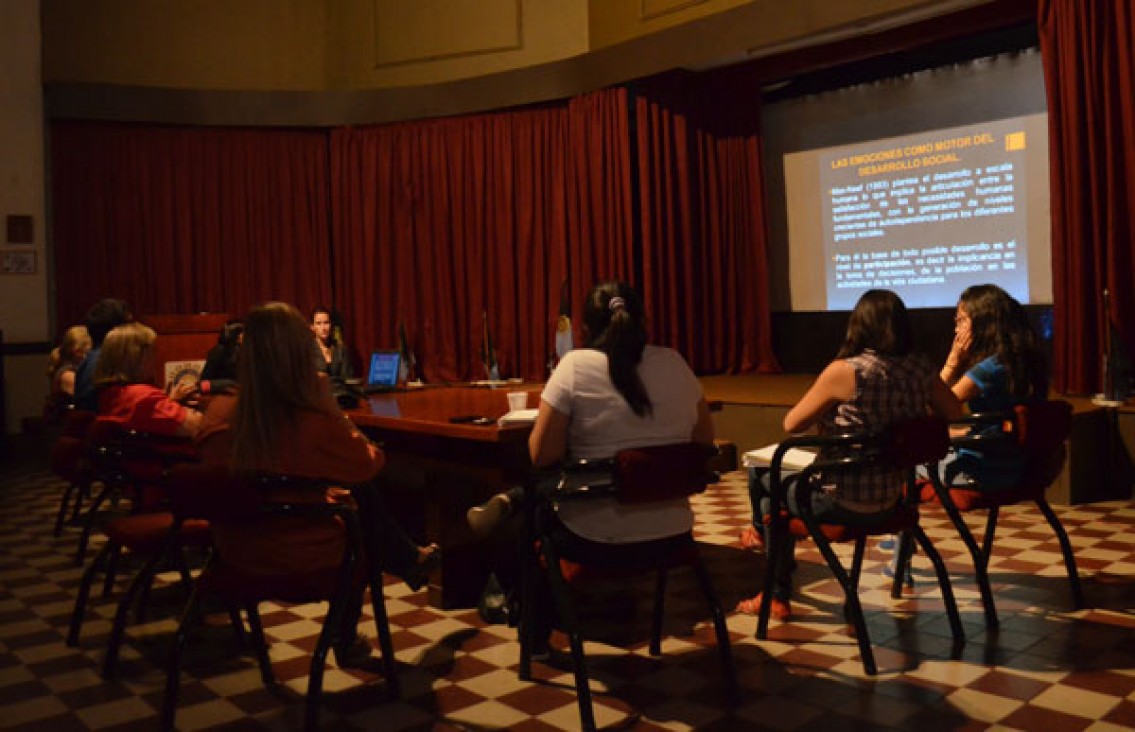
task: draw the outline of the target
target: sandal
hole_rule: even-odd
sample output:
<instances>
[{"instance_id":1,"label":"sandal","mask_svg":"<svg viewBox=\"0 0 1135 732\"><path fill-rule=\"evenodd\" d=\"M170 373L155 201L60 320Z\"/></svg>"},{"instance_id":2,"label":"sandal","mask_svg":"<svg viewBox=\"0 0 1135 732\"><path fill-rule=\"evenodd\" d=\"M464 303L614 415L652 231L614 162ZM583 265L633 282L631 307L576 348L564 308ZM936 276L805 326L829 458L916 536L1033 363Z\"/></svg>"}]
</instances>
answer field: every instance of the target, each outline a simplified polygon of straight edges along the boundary
<instances>
[{"instance_id":1,"label":"sandal","mask_svg":"<svg viewBox=\"0 0 1135 732\"><path fill-rule=\"evenodd\" d=\"M782 621L787 621L791 615L791 606L789 601L781 600L774 596L771 602L770 613L770 617ZM759 615L763 593L759 593L751 598L741 600L735 608L737 612L748 615Z\"/></svg>"},{"instance_id":2,"label":"sandal","mask_svg":"<svg viewBox=\"0 0 1135 732\"><path fill-rule=\"evenodd\" d=\"M764 553L766 549L764 535L756 526L750 525L741 532L739 538L741 547L746 550L750 550L759 553Z\"/></svg>"}]
</instances>

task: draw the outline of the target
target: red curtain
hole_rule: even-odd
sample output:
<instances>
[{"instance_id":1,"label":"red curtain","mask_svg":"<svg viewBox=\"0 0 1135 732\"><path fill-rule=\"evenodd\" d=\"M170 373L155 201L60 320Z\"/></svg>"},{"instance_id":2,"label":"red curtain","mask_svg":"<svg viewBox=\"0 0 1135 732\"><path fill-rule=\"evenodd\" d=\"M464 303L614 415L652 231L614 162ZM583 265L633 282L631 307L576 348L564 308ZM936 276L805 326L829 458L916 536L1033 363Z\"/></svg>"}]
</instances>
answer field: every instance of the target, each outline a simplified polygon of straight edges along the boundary
<instances>
[{"instance_id":1,"label":"red curtain","mask_svg":"<svg viewBox=\"0 0 1135 732\"><path fill-rule=\"evenodd\" d=\"M599 282L615 279L634 282L636 260L633 233L633 204L630 119L627 90L620 88L574 98L568 105L569 131L569 155L568 222L570 247L563 252L569 277L575 344L582 344L581 303L591 287ZM553 311L548 330L556 318Z\"/></svg>"},{"instance_id":2,"label":"red curtain","mask_svg":"<svg viewBox=\"0 0 1135 732\"><path fill-rule=\"evenodd\" d=\"M1135 209L1135 78L1135 0L1039 0L1038 19L1048 98L1055 335L1054 352L1054 387L1061 392L1092 393L1101 390L1101 358L1108 318L1116 324L1129 347L1135 347L1135 258L1135 234L1130 215ZM1102 291L1111 291L1111 311L1102 312Z\"/></svg>"},{"instance_id":3,"label":"red curtain","mask_svg":"<svg viewBox=\"0 0 1135 732\"><path fill-rule=\"evenodd\" d=\"M355 332L348 334L360 352L374 346L396 346L398 322L403 321L422 374L431 382L485 377L481 359L482 317L486 316L502 375L539 379L546 375L545 316L556 302L564 273L562 253L566 245L566 112L563 106L525 111L334 131L332 139L335 257L342 310Z\"/></svg>"},{"instance_id":4,"label":"red curtain","mask_svg":"<svg viewBox=\"0 0 1135 732\"><path fill-rule=\"evenodd\" d=\"M708 83L685 84L682 78L667 78L643 86L636 98L637 147L641 229L642 285L654 341L671 346L683 353L697 372L779 371L772 349L767 283L769 276L758 111L755 98L741 106L730 100L735 96Z\"/></svg>"},{"instance_id":5,"label":"red curtain","mask_svg":"<svg viewBox=\"0 0 1135 732\"><path fill-rule=\"evenodd\" d=\"M80 321L90 304L107 295L125 298L137 314L213 312L243 313L255 302L278 298L302 305L326 299L330 291L326 134L307 131L180 128L58 121L51 125L52 215L57 317L60 329Z\"/></svg>"}]
</instances>

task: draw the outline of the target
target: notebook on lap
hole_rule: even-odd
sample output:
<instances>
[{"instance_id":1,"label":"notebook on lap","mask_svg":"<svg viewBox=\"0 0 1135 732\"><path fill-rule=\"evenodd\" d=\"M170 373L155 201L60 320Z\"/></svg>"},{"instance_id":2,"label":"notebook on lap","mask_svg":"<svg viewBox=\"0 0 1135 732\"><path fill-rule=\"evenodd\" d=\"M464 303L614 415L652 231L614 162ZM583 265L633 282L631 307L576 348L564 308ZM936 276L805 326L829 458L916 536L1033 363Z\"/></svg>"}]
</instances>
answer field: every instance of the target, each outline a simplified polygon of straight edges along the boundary
<instances>
[{"instance_id":1,"label":"notebook on lap","mask_svg":"<svg viewBox=\"0 0 1135 732\"><path fill-rule=\"evenodd\" d=\"M396 390L400 369L400 353L396 350L376 350L371 354L366 381L363 387L364 392L368 394Z\"/></svg>"}]
</instances>

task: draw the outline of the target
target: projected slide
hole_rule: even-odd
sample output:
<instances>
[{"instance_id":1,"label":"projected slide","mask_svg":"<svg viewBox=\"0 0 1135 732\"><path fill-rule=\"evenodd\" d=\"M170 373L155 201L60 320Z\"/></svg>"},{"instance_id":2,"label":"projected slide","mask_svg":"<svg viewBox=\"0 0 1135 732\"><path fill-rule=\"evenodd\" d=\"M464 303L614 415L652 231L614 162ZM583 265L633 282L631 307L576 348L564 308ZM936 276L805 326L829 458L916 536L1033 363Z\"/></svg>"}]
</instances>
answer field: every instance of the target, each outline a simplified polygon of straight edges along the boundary
<instances>
[{"instance_id":1,"label":"projected slide","mask_svg":"<svg viewBox=\"0 0 1135 732\"><path fill-rule=\"evenodd\" d=\"M994 281L1023 302L1029 302L1027 247L1026 151L1030 140L1019 121L1011 120L957 128L823 151L818 161L828 309L850 309L866 288L894 289L911 306L953 304L965 286Z\"/></svg>"}]
</instances>

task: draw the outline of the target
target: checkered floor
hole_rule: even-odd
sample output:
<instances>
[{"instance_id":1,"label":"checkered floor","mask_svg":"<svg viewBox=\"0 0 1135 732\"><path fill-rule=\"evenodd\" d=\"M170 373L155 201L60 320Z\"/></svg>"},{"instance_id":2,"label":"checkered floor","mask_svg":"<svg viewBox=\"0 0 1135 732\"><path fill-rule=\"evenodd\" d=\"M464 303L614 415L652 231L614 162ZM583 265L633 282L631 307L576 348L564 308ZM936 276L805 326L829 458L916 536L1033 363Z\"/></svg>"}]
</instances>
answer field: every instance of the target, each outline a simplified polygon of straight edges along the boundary
<instances>
[{"instance_id":1,"label":"checkered floor","mask_svg":"<svg viewBox=\"0 0 1135 732\"><path fill-rule=\"evenodd\" d=\"M732 613L728 618L742 693L732 710L723 701L712 629L687 577L673 583L663 659L651 659L646 650L651 585L597 587L580 600L596 641L587 644L599 723L626 729L920 729L1117 730L1135 728L1135 502L1117 502L1057 510L1072 536L1091 609L1073 613L1056 541L1034 508L1004 512L991 573L1003 625L987 634L963 546L941 512L928 511L923 523L951 566L968 639L955 659L932 572L923 558L915 558L915 588L901 601L890 600L880 569L886 555L872 548L863 573L863 595L880 674L865 678L856 648L838 612L842 598L811 544L801 544L800 595L792 622L773 625L768 642L754 640L755 619ZM163 583L154 591L146 623L131 625L117 678L105 682L98 673L115 599L97 596L85 622L79 649L63 644L80 571L70 561L78 529L53 538L50 530L63 485L44 470L29 467L0 475L0 727L20 729L155 729L162 693L162 661L182 596L178 586ZM515 631L482 623L474 610L436 611L401 584L390 582L385 589L403 685L402 699L388 700L379 675L328 667L322 723L332 729L576 729L579 721L567 664L536 665L534 683L518 682ZM263 610L275 669L285 691L274 695L263 688L253 659L234 651L227 627L204 628L193 640L177 720L180 729L295 729L301 726L307 665L324 610L323 606L268 607ZM761 557L740 550L736 536L750 517L743 473L735 473L697 499L698 537L727 608L755 591L764 566Z\"/></svg>"}]
</instances>

